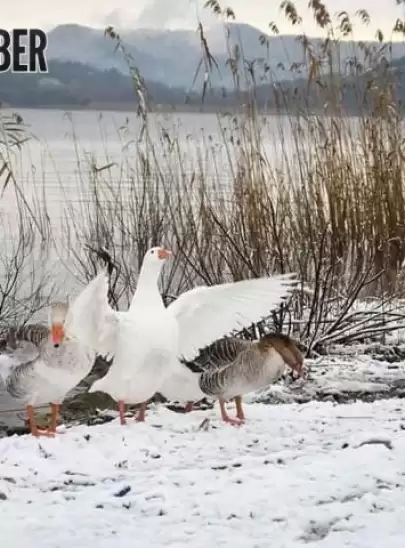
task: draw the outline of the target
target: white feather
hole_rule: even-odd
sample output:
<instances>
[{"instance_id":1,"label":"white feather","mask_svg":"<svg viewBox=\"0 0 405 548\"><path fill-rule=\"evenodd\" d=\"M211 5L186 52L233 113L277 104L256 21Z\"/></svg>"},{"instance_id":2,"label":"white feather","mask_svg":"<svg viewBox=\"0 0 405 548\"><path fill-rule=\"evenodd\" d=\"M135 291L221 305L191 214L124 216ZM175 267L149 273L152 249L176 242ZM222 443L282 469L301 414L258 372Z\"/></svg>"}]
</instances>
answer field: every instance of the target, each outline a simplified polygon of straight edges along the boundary
<instances>
[{"instance_id":1,"label":"white feather","mask_svg":"<svg viewBox=\"0 0 405 548\"><path fill-rule=\"evenodd\" d=\"M89 392L100 390L110 394L115 400L122 400L128 403L141 403L152 397L160 388L166 377L171 375L176 365L176 361L178 338L177 325L174 319L168 316L158 289L157 282L163 262L158 255L158 248L153 248L146 253L140 273L136 290L129 310L114 316L107 314L106 324L110 322L112 326L106 325L104 338L115 341L109 345L114 354L114 360L108 373L101 379L95 382Z\"/></svg>"},{"instance_id":2,"label":"white feather","mask_svg":"<svg viewBox=\"0 0 405 548\"><path fill-rule=\"evenodd\" d=\"M84 343L100 355L110 357L115 355L120 313L112 309L108 302L108 275L104 269L90 282L74 301L69 308L65 324L66 335Z\"/></svg>"},{"instance_id":3,"label":"white feather","mask_svg":"<svg viewBox=\"0 0 405 548\"><path fill-rule=\"evenodd\" d=\"M137 315L134 310L130 314L126 311L120 319L114 360L107 374L93 384L89 391L94 392L99 390L108 393L116 400L122 400L128 403L140 403L148 400L159 390L166 377L171 375L173 370L172 357L176 352L176 335L165 322L165 318L153 306L146 311L143 306L139 306Z\"/></svg>"},{"instance_id":4,"label":"white feather","mask_svg":"<svg viewBox=\"0 0 405 548\"><path fill-rule=\"evenodd\" d=\"M226 335L249 326L263 319L280 306L282 302L291 292L297 283L291 274L272 277L253 279L208 287L204 286L195 288L182 294L178 299L169 305L168 310L177 321L179 332L179 357L191 361L196 358L201 349Z\"/></svg>"},{"instance_id":5,"label":"white feather","mask_svg":"<svg viewBox=\"0 0 405 548\"><path fill-rule=\"evenodd\" d=\"M199 385L201 374L193 372L181 363L178 363L175 372L170 377L166 378L159 391L168 401L178 401L182 403L186 403L190 401L194 402L199 401L207 396L201 389Z\"/></svg>"}]
</instances>

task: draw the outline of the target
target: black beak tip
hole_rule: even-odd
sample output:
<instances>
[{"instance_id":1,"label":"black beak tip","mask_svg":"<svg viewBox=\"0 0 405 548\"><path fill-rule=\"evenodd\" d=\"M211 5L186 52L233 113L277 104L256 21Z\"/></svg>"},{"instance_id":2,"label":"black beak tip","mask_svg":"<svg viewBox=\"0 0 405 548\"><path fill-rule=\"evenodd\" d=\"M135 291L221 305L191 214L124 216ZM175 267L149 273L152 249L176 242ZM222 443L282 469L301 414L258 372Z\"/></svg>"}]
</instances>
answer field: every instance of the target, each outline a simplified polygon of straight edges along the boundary
<instances>
[{"instance_id":1,"label":"black beak tip","mask_svg":"<svg viewBox=\"0 0 405 548\"><path fill-rule=\"evenodd\" d=\"M54 347L57 348L59 347L59 344L54 344Z\"/></svg>"}]
</instances>

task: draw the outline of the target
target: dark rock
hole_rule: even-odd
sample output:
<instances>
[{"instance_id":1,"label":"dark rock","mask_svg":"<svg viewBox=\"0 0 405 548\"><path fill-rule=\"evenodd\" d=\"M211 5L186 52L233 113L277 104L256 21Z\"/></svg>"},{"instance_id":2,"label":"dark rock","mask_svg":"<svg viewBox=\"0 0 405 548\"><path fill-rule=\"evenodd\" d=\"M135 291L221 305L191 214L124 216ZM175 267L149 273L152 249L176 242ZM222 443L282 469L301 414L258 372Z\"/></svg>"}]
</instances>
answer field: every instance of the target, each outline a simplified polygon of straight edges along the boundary
<instances>
[{"instance_id":1,"label":"dark rock","mask_svg":"<svg viewBox=\"0 0 405 548\"><path fill-rule=\"evenodd\" d=\"M87 426L91 426L105 424L112 421L115 417L106 414L104 415L99 415L91 417L86 421Z\"/></svg>"},{"instance_id":2,"label":"dark rock","mask_svg":"<svg viewBox=\"0 0 405 548\"><path fill-rule=\"evenodd\" d=\"M131 488L130 486L126 486L114 494L114 497L123 497L128 494L131 490Z\"/></svg>"},{"instance_id":3,"label":"dark rock","mask_svg":"<svg viewBox=\"0 0 405 548\"><path fill-rule=\"evenodd\" d=\"M211 426L210 419L206 417L200 424L198 427L198 430L201 431L208 431L208 430L210 427Z\"/></svg>"},{"instance_id":4,"label":"dark rock","mask_svg":"<svg viewBox=\"0 0 405 548\"><path fill-rule=\"evenodd\" d=\"M64 480L63 484L66 486L72 485L79 486L83 487L94 486L97 484L95 482L77 479L68 478L70 479Z\"/></svg>"},{"instance_id":5,"label":"dark rock","mask_svg":"<svg viewBox=\"0 0 405 548\"><path fill-rule=\"evenodd\" d=\"M28 427L24 426L17 426L13 427L9 427L5 429L5 435L9 437L15 435L23 435L28 434L30 433L30 429Z\"/></svg>"},{"instance_id":6,"label":"dark rock","mask_svg":"<svg viewBox=\"0 0 405 548\"><path fill-rule=\"evenodd\" d=\"M214 401L210 401L205 398L193 404L193 410L206 410L214 408L215 403ZM185 406L176 402L171 402L166 404L166 407L170 410L179 413L185 413ZM159 394L158 393L159 399L162 399L161 403L166 403L168 401ZM156 403L160 403L160 402L156 402Z\"/></svg>"},{"instance_id":7,"label":"dark rock","mask_svg":"<svg viewBox=\"0 0 405 548\"><path fill-rule=\"evenodd\" d=\"M377 438L373 438L362 442L357 447L361 447L365 445L384 445L387 449L392 450L393 450L393 445L391 441L389 440L381 439Z\"/></svg>"},{"instance_id":8,"label":"dark rock","mask_svg":"<svg viewBox=\"0 0 405 548\"><path fill-rule=\"evenodd\" d=\"M96 392L92 393L86 393L77 395L72 399L65 402L62 407L61 414L66 421L77 419L84 421L88 421L97 416L97 409L116 409L117 405L116 403L109 395L102 392Z\"/></svg>"},{"instance_id":9,"label":"dark rock","mask_svg":"<svg viewBox=\"0 0 405 548\"><path fill-rule=\"evenodd\" d=\"M378 344L379 343L368 345L364 350L364 354L372 356L374 360L380 361L384 361L390 363L394 363L399 362L405 360L405 346L393 346Z\"/></svg>"},{"instance_id":10,"label":"dark rock","mask_svg":"<svg viewBox=\"0 0 405 548\"><path fill-rule=\"evenodd\" d=\"M38 444L38 448L41 456L46 459L50 458L52 455L51 453L45 450L43 446L39 443Z\"/></svg>"},{"instance_id":11,"label":"dark rock","mask_svg":"<svg viewBox=\"0 0 405 548\"><path fill-rule=\"evenodd\" d=\"M11 477L1 477L0 479L1 479L6 482L13 484L16 484L17 483L15 479Z\"/></svg>"},{"instance_id":12,"label":"dark rock","mask_svg":"<svg viewBox=\"0 0 405 548\"><path fill-rule=\"evenodd\" d=\"M8 498L6 494L1 491L0 492L0 500L3 501L8 499L6 498Z\"/></svg>"}]
</instances>

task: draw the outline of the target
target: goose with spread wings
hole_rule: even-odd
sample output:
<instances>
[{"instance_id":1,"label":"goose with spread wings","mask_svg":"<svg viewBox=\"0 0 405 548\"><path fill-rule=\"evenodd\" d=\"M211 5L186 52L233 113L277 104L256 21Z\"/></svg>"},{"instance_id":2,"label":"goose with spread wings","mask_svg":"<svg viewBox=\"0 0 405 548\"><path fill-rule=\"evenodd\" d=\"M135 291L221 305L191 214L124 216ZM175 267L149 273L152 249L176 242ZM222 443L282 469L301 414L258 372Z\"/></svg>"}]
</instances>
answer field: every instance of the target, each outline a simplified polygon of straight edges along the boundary
<instances>
[{"instance_id":1,"label":"goose with spread wings","mask_svg":"<svg viewBox=\"0 0 405 548\"><path fill-rule=\"evenodd\" d=\"M263 319L282 304L297 283L293 275L289 274L247 280L211 286L200 286L184 293L166 308L158 288L158 282L163 264L171 255L170 251L162 247L155 247L146 252L139 275L136 290L128 311L120 313L133 322L124 330L113 320L106 329L106 335L111 344L109 352L115 357L110 369L104 377L93 384L90 391L102 391L111 395L118 403L121 424L125 424L125 403L142 404L136 420L144 421L147 402L156 392L160 392L165 383L183 367L180 360L191 361L197 357L201 349L235 330L244 328Z\"/></svg>"}]
</instances>

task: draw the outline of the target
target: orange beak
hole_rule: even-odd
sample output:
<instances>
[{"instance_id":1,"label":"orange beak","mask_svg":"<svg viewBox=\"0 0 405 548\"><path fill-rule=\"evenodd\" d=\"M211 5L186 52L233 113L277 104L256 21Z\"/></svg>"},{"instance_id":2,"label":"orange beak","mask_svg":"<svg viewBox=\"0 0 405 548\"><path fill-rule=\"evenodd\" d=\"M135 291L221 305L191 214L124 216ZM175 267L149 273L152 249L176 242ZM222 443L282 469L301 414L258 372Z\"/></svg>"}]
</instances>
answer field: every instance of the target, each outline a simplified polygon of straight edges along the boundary
<instances>
[{"instance_id":1,"label":"orange beak","mask_svg":"<svg viewBox=\"0 0 405 548\"><path fill-rule=\"evenodd\" d=\"M158 251L158 257L160 260L164 260L168 258L172 255L172 252L169 250L164 248L160 248Z\"/></svg>"},{"instance_id":2,"label":"orange beak","mask_svg":"<svg viewBox=\"0 0 405 548\"><path fill-rule=\"evenodd\" d=\"M56 323L52 325L51 332L52 341L55 346L59 346L62 343L65 336L63 324L57 323Z\"/></svg>"}]
</instances>

